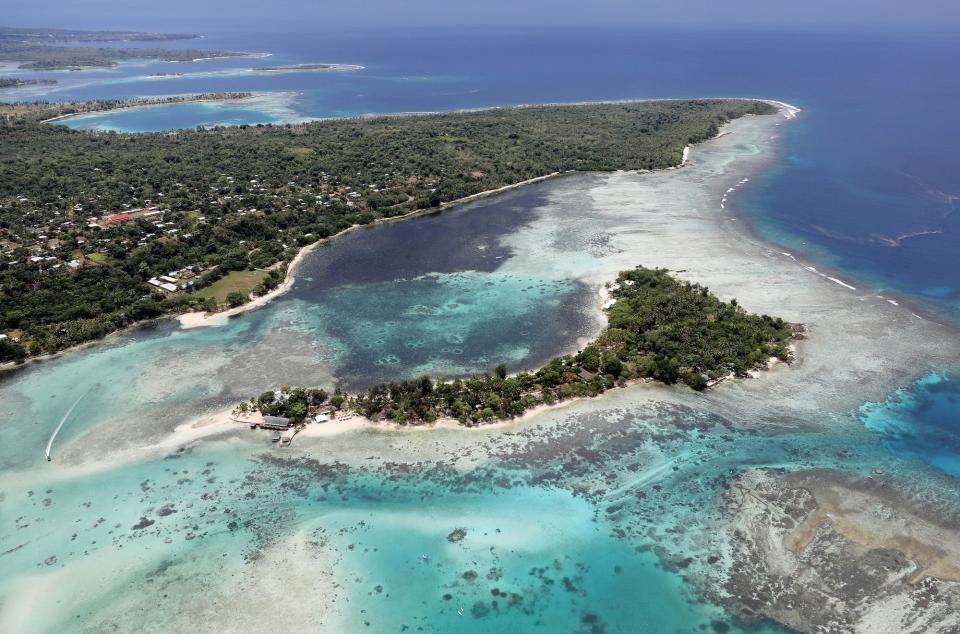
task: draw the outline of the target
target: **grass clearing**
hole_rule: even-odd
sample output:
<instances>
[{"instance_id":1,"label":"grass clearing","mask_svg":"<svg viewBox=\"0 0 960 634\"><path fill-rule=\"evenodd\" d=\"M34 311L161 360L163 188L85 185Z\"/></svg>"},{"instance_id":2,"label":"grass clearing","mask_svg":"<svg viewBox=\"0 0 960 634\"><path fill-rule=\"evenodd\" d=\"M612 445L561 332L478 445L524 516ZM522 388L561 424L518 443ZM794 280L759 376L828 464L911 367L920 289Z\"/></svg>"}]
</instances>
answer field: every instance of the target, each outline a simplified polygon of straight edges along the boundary
<instances>
[{"instance_id":1,"label":"grass clearing","mask_svg":"<svg viewBox=\"0 0 960 634\"><path fill-rule=\"evenodd\" d=\"M200 298L206 298L211 297L220 304L226 303L226 298L229 293L236 291L248 296L256 286L268 275L268 271L255 270L253 271L232 271L219 280L205 288L195 291L193 295Z\"/></svg>"},{"instance_id":2,"label":"grass clearing","mask_svg":"<svg viewBox=\"0 0 960 634\"><path fill-rule=\"evenodd\" d=\"M312 148L299 146L295 147L286 148L288 152L296 157L300 158L304 158L312 156L316 153Z\"/></svg>"}]
</instances>

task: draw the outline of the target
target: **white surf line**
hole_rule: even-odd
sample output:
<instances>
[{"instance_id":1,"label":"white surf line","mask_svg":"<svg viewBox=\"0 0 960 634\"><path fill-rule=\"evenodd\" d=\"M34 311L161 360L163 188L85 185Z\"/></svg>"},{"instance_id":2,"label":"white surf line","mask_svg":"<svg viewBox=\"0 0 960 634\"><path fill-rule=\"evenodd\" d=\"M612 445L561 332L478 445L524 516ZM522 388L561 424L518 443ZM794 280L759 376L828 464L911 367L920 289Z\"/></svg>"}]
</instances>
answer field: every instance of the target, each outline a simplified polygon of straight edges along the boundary
<instances>
[{"instance_id":1,"label":"white surf line","mask_svg":"<svg viewBox=\"0 0 960 634\"><path fill-rule=\"evenodd\" d=\"M796 118L797 114L803 110L791 104L782 101L772 100L767 100L768 103L777 105L781 108L781 112L786 120L792 119Z\"/></svg>"},{"instance_id":2,"label":"white surf line","mask_svg":"<svg viewBox=\"0 0 960 634\"><path fill-rule=\"evenodd\" d=\"M720 204L720 209L725 209L725 205L730 194L734 192L741 186L746 183L751 179L748 178L744 178L739 181L733 186L728 188L721 199Z\"/></svg>"},{"instance_id":3,"label":"white surf line","mask_svg":"<svg viewBox=\"0 0 960 634\"><path fill-rule=\"evenodd\" d=\"M837 278L829 276L824 273L818 271L815 267L803 264L793 255L787 252L778 252L783 256L787 257L793 261L801 264L804 269L833 282L850 290L856 291L857 288ZM895 306L900 306L897 302L893 300L878 296L880 299L884 299L888 302Z\"/></svg>"},{"instance_id":4,"label":"white surf line","mask_svg":"<svg viewBox=\"0 0 960 634\"><path fill-rule=\"evenodd\" d=\"M826 276L829 280L834 282L842 286L851 290L857 290L855 287L848 284L836 278L828 276Z\"/></svg>"},{"instance_id":5,"label":"white surf line","mask_svg":"<svg viewBox=\"0 0 960 634\"><path fill-rule=\"evenodd\" d=\"M77 405L82 401L92 388L91 387L73 403L61 420L59 424L50 437L46 447L45 454L47 461L51 461L51 453L52 445L58 434Z\"/></svg>"}]
</instances>

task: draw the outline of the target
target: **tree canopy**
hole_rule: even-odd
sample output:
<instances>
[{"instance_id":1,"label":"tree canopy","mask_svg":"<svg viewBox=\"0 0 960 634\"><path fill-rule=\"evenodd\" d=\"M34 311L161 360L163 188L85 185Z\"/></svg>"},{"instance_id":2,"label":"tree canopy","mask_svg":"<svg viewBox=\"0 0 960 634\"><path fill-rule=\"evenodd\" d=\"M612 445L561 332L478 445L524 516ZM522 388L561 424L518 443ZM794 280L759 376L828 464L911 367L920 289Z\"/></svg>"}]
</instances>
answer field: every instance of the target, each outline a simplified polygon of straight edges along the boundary
<instances>
[{"instance_id":1,"label":"tree canopy","mask_svg":"<svg viewBox=\"0 0 960 634\"><path fill-rule=\"evenodd\" d=\"M566 106L517 107L433 115L348 119L279 126L253 126L142 134L83 132L41 122L55 115L119 104L0 104L0 332L20 331L23 349L29 354L55 351L97 337L135 321L192 308L215 308L208 299L190 293L235 270L271 269L254 294L265 292L283 280L285 266L303 246L336 234L349 227L433 207L477 193L557 172L653 169L679 165L685 146L713 137L723 123L743 115L774 112L768 103L746 100L681 100ZM189 277L175 281L188 289L169 293L147 284L151 278L189 269Z\"/></svg>"}]
</instances>

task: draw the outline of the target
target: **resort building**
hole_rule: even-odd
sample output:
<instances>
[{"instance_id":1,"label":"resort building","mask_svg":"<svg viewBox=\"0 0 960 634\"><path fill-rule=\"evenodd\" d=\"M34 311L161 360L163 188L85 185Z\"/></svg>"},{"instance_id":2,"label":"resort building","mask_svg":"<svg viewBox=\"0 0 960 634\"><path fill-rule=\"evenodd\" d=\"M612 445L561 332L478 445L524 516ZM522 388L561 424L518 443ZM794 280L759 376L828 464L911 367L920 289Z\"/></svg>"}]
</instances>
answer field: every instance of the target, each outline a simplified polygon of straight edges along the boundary
<instances>
[{"instance_id":1,"label":"resort building","mask_svg":"<svg viewBox=\"0 0 960 634\"><path fill-rule=\"evenodd\" d=\"M271 416L263 416L263 419L260 425L263 429L280 430L287 430L290 426L290 419L285 417Z\"/></svg>"}]
</instances>

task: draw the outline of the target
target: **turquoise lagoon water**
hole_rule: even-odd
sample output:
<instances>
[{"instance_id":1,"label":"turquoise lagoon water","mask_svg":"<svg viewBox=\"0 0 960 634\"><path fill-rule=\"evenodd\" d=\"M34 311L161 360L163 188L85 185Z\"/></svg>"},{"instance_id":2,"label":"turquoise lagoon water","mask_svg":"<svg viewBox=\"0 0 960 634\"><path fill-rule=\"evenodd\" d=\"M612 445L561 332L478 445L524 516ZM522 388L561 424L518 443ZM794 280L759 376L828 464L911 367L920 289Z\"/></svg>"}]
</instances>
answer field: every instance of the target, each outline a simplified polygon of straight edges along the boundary
<instances>
[{"instance_id":1,"label":"turquoise lagoon water","mask_svg":"<svg viewBox=\"0 0 960 634\"><path fill-rule=\"evenodd\" d=\"M338 601L321 623L331 631L444 631L493 632L505 629L604 632L779 631L771 624L738 621L690 590L683 574L722 558L725 550L710 529L711 507L724 480L748 466L827 467L852 471L901 466L867 432L770 436L738 431L722 418L680 407L614 408L573 416L537 437L506 434L481 440L491 459L471 466L454 465L476 450L475 441L453 445L418 466L375 461L357 467L348 444L281 453L236 440L208 441L143 462L89 473L35 472L22 481L6 481L0 534L5 575L0 573L0 596L17 598L28 612L23 631L64 631L138 627L151 631L186 629L200 621L215 629L231 621L230 594L265 592L262 567L278 549L307 560L282 566L277 582L319 604L309 611L323 615L319 602ZM269 614L275 628L309 629L307 623ZM308 585L326 575L339 585L317 592ZM450 537L457 528L465 532L460 542ZM6 619L19 612L5 603ZM400 442L430 443L425 437Z\"/></svg>"},{"instance_id":2,"label":"turquoise lagoon water","mask_svg":"<svg viewBox=\"0 0 960 634\"><path fill-rule=\"evenodd\" d=\"M539 185L447 211L352 232L320 248L303 262L295 287L266 306L217 327L183 330L168 321L110 338L106 344L13 372L1 382L0 419L24 423L0 426L0 440L13 450L0 453L0 465L7 469L25 468L43 461L42 450L49 435L75 402L76 406L58 436L54 452L93 429L112 435L111 443L136 445L164 434L193 415L232 404L280 384L339 386L352 390L389 380L426 374L453 376L490 369L502 362L513 370L537 367L560 350L575 348L577 340L595 327L589 310L596 300L585 285L564 278L555 265L546 259L523 274L506 272L514 251L500 241L535 218L529 209L541 200ZM553 252L559 259L572 244Z\"/></svg>"},{"instance_id":3,"label":"turquoise lagoon water","mask_svg":"<svg viewBox=\"0 0 960 634\"><path fill-rule=\"evenodd\" d=\"M113 112L109 118L93 115L79 115L62 120L62 124L75 129L84 130L130 132L153 132L185 127L204 127L267 124L281 123L283 119L267 110L250 107L245 107L237 102L194 102L167 105L160 107L145 107L124 109Z\"/></svg>"}]
</instances>

